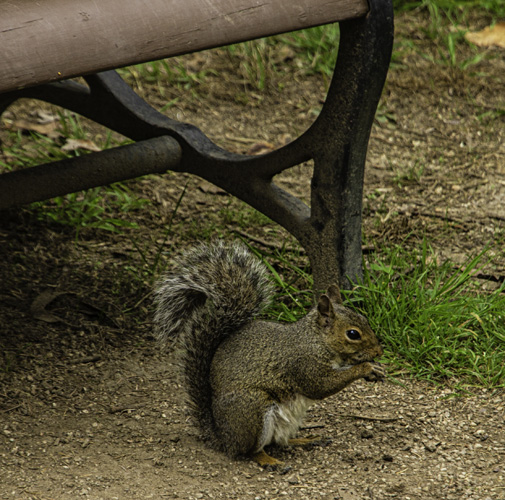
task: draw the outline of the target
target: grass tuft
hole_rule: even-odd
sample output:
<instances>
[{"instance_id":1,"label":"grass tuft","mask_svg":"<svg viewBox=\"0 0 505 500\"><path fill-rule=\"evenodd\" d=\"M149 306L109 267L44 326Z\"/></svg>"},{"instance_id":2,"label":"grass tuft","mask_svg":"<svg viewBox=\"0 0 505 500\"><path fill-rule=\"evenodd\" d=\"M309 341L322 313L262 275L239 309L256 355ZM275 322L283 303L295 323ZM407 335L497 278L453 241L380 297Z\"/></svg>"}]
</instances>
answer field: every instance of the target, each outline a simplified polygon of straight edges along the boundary
<instances>
[{"instance_id":1,"label":"grass tuft","mask_svg":"<svg viewBox=\"0 0 505 500\"><path fill-rule=\"evenodd\" d=\"M138 228L137 224L122 218L110 216L112 207L118 212L123 214L139 209L150 201L139 198L124 184L116 183L107 187L99 187L80 192L72 193L43 202L36 202L31 205L37 212L37 217L42 220L49 220L53 222L75 228L76 239L78 239L80 231L83 227L116 232L120 232L126 228Z\"/></svg>"},{"instance_id":2,"label":"grass tuft","mask_svg":"<svg viewBox=\"0 0 505 500\"><path fill-rule=\"evenodd\" d=\"M497 18L505 16L505 3L501 0L393 0L393 8L398 12L415 9L426 9L429 13L431 17L437 16L437 12L441 10L450 13L458 13L473 11L487 12Z\"/></svg>"},{"instance_id":3,"label":"grass tuft","mask_svg":"<svg viewBox=\"0 0 505 500\"><path fill-rule=\"evenodd\" d=\"M409 251L399 246L381 249L380 255L365 269L364 280L350 291L343 291L346 303L366 316L385 348L384 361L396 372L408 373L415 377L437 383L449 382L461 388L472 386L505 387L505 282L495 291L483 290L482 282L474 277L487 262L488 247L461 267L449 261L439 263L425 241L420 250ZM281 291L268 312L271 320L295 321L305 315L312 303L312 279L308 270L295 267L286 251L261 255L266 260L276 285Z\"/></svg>"},{"instance_id":4,"label":"grass tuft","mask_svg":"<svg viewBox=\"0 0 505 500\"><path fill-rule=\"evenodd\" d=\"M385 254L366 269L363 283L358 285L349 297L367 317L386 348L385 359L399 368L408 370L421 378L442 383L449 379L461 386L474 385L490 387L505 386L505 282L496 290L490 292L483 289L481 282L474 277L481 267L486 264L487 248L460 268L449 261L439 264L425 241L420 253L407 251L398 246L388 250Z\"/></svg>"}]
</instances>

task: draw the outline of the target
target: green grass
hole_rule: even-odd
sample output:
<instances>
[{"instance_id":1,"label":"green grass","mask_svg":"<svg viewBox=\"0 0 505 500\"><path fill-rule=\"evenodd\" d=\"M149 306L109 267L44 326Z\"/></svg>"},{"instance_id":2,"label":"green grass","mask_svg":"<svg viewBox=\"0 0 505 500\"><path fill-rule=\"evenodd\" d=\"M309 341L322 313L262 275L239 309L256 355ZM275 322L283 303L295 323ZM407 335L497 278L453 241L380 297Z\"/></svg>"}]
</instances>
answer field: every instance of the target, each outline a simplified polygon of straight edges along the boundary
<instances>
[{"instance_id":1,"label":"green grass","mask_svg":"<svg viewBox=\"0 0 505 500\"><path fill-rule=\"evenodd\" d=\"M227 206L223 208L219 211L219 215L221 222L225 225L230 225L237 226L242 229L246 230L251 227L263 227L272 224L271 219L257 210L244 203L237 204L236 200L234 198L230 198Z\"/></svg>"},{"instance_id":2,"label":"green grass","mask_svg":"<svg viewBox=\"0 0 505 500\"><path fill-rule=\"evenodd\" d=\"M196 96L196 90L209 75L214 75L217 73L212 69L192 69L187 63L187 59L183 57L173 57L175 58L158 60L119 69L118 72L126 81L135 86L138 92L142 93L149 86L150 88L155 87L161 97L167 97L167 85L175 89L186 92L189 91L192 96ZM164 112L173 106L179 101L179 97L169 99L165 105L159 111Z\"/></svg>"},{"instance_id":3,"label":"green grass","mask_svg":"<svg viewBox=\"0 0 505 500\"><path fill-rule=\"evenodd\" d=\"M505 387L505 282L495 291L486 291L474 276L487 261L488 248L460 267L449 261L439 263L425 241L419 251L408 251L399 246L381 249L380 255L375 255L365 270L364 281L351 291L343 291L346 302L366 316L385 348L383 360L389 365L391 373L408 373L415 377L437 383L449 383L461 389L471 386ZM274 281L281 292L268 312L270 319L292 321L303 317L311 304L311 273L290 264L290 255L278 253L267 256Z\"/></svg>"},{"instance_id":4,"label":"green grass","mask_svg":"<svg viewBox=\"0 0 505 500\"><path fill-rule=\"evenodd\" d=\"M338 23L302 30L297 32L279 36L279 42L284 43L293 48L295 52L305 63L302 67L306 74L321 74L331 78L335 64L339 40L340 32Z\"/></svg>"},{"instance_id":5,"label":"green grass","mask_svg":"<svg viewBox=\"0 0 505 500\"><path fill-rule=\"evenodd\" d=\"M448 261L439 264L425 242L420 252L407 252L398 247L388 249L387 254L371 264L365 275L364 283L357 286L352 300L357 301L369 319L373 327L387 348L386 359L400 367L408 370L422 378L440 382L450 379L464 385L480 385L488 387L505 386L505 284L491 292L482 289L482 283L472 277L487 261L487 249L468 261L464 266L459 267Z\"/></svg>"},{"instance_id":6,"label":"green grass","mask_svg":"<svg viewBox=\"0 0 505 500\"><path fill-rule=\"evenodd\" d=\"M260 252L251 245L244 241L251 251L259 257L268 268L277 291L272 302L265 312L265 317L271 320L293 322L304 316L313 303L312 286L313 282L309 267L296 264L307 261L299 252L295 254L292 250L288 250L284 248L270 252Z\"/></svg>"},{"instance_id":7,"label":"green grass","mask_svg":"<svg viewBox=\"0 0 505 500\"><path fill-rule=\"evenodd\" d=\"M135 237L130 238L132 245L136 250L141 259L141 266L132 266L131 270L138 280L140 276L151 288L160 275L165 271L166 265L166 261L163 257L167 253L166 246L171 236L173 236L173 229L175 218L187 191L187 182L178 198L168 221L164 227L162 238L159 240L159 232L145 242L145 238L141 241ZM154 254L151 250L154 249Z\"/></svg>"},{"instance_id":8,"label":"green grass","mask_svg":"<svg viewBox=\"0 0 505 500\"><path fill-rule=\"evenodd\" d=\"M125 183L116 183L107 187L99 187L54 198L46 201L32 203L31 207L38 219L45 220L75 228L75 237L79 238L80 231L85 228L119 232L126 228L137 228L136 223L130 222L124 215L144 207L149 201L138 197ZM64 111L59 113L59 124L56 136L50 137L34 132L29 132L31 142L27 143L21 131L11 132L9 137L10 143L5 149L7 161L0 161L0 171L9 171L21 167L25 168L41 164L88 154L85 150L77 149L65 152L62 148L65 141L71 139L86 140L90 138L83 125L80 117L72 113ZM109 133L96 145L101 149L106 149L116 144Z\"/></svg>"},{"instance_id":9,"label":"green grass","mask_svg":"<svg viewBox=\"0 0 505 500\"><path fill-rule=\"evenodd\" d=\"M444 66L454 70L465 71L487 58L496 56L476 47L465 39L465 34L470 28L475 28L478 22L487 24L495 22L505 17L505 3L500 0L485 1L483 2L470 0L425 0L417 1L395 0L394 5L397 13L404 11L415 10L423 12L427 15L427 22L421 29L422 34L432 42L431 47L427 48L426 44L413 39L397 38L392 59L392 67L400 61L400 65L405 54L414 52L434 64Z\"/></svg>"},{"instance_id":10,"label":"green grass","mask_svg":"<svg viewBox=\"0 0 505 500\"><path fill-rule=\"evenodd\" d=\"M393 5L396 12L415 9L426 9L432 18L437 17L439 11L443 11L449 13L462 13L472 11L488 12L492 17L497 18L505 16L505 3L501 0L393 0Z\"/></svg>"},{"instance_id":11,"label":"green grass","mask_svg":"<svg viewBox=\"0 0 505 500\"><path fill-rule=\"evenodd\" d=\"M75 228L75 237L79 239L79 234L82 228L89 228L117 232L125 228L137 228L137 224L126 219L112 216L111 212L120 212L124 214L141 208L150 201L140 198L131 191L128 186L122 183L116 183L107 187L99 187L80 192L72 193L43 202L32 203L32 207L37 213L39 219L45 219L60 224Z\"/></svg>"},{"instance_id":12,"label":"green grass","mask_svg":"<svg viewBox=\"0 0 505 500\"><path fill-rule=\"evenodd\" d=\"M255 90L260 91L264 91L270 84L277 70L277 66L274 59L273 54L275 43L272 38L263 38L261 39L227 46L224 50L231 62L240 69L245 81Z\"/></svg>"}]
</instances>

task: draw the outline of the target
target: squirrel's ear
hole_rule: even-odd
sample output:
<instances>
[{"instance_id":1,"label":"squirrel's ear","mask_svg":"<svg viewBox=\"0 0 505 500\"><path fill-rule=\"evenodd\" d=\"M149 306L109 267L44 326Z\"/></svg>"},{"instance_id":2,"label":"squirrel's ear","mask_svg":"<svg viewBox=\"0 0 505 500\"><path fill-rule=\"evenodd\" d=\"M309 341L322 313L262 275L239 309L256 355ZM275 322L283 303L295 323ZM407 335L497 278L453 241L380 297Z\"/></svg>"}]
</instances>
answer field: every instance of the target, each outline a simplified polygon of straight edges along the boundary
<instances>
[{"instance_id":1,"label":"squirrel's ear","mask_svg":"<svg viewBox=\"0 0 505 500\"><path fill-rule=\"evenodd\" d=\"M327 293L330 299L337 304L343 304L343 302L338 285L334 284L333 284L329 286Z\"/></svg>"},{"instance_id":2,"label":"squirrel's ear","mask_svg":"<svg viewBox=\"0 0 505 500\"><path fill-rule=\"evenodd\" d=\"M321 295L318 301L318 305L317 306L319 314L324 317L331 319L335 316L332 304L330 299L328 295L324 294L322 295Z\"/></svg>"}]
</instances>

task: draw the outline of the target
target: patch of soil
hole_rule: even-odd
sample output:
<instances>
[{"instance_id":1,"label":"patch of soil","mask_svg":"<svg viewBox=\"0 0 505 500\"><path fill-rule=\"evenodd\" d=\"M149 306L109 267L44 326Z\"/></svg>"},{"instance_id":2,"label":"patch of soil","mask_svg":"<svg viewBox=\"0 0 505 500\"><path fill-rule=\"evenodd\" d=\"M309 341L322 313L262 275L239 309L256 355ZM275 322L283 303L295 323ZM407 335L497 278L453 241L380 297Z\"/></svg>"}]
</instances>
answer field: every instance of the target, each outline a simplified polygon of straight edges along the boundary
<instances>
[{"instance_id":1,"label":"patch of soil","mask_svg":"<svg viewBox=\"0 0 505 500\"><path fill-rule=\"evenodd\" d=\"M405 378L378 384L359 382L310 409L301 435L321 434L321 443L307 448L271 449L272 455L285 461L285 467L271 472L247 461L233 461L207 448L199 439L185 412L182 393L169 358L160 352L151 334L151 290L158 258L167 266L172 254L210 234L231 238L235 229L270 243L293 241L285 231L270 223L250 224L238 217L252 216L241 203L197 179L177 173L128 183L133 192L153 203L125 216L140 228L119 234L83 228L77 241L73 229L37 219L36 213L25 209L2 214L0 234L0 499L137 499L141 498L230 499L438 499L499 500L505 498L505 393L501 390L475 390L467 397L454 397L451 387L438 387ZM400 54L391 70L370 143L365 191L364 233L367 245L417 245L426 234L438 257L462 262L489 243L502 241L505 216L505 152L504 103L505 63L501 52L493 50L470 71L427 62L423 54L438 55L438 48L424 35L421 14L405 14L397 19L398 40L414 40L418 50ZM309 125L324 96L324 81L295 74L284 82L284 90L258 95L247 91L242 77L208 78L188 103L181 99L169 110L171 115L201 127L220 145L242 153L261 141L280 145L288 136L295 137ZM284 172L278 182L307 201L309 192L310 165ZM486 271L498 280L505 276L505 254L499 245ZM158 107L179 94L145 86L141 92ZM30 102L11 108L9 119L42 105ZM219 64L218 56L201 54L202 64ZM186 193L174 216L174 209L187 183ZM172 223L172 230L165 242L166 229ZM86 124L94 134L104 133Z\"/></svg>"}]
</instances>

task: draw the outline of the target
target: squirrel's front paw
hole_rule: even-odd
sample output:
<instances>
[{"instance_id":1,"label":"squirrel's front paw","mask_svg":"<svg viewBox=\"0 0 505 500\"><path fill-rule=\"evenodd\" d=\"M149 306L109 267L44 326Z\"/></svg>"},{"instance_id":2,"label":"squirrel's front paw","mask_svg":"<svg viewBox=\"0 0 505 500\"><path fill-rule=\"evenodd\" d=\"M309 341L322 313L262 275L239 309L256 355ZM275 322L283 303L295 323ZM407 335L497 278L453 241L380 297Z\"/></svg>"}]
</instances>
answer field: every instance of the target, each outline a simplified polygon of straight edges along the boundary
<instances>
[{"instance_id":1,"label":"squirrel's front paw","mask_svg":"<svg viewBox=\"0 0 505 500\"><path fill-rule=\"evenodd\" d=\"M384 367L379 363L370 363L371 367L371 369L370 374L364 377L365 380L370 381L379 381L384 379L386 375L386 371Z\"/></svg>"}]
</instances>

